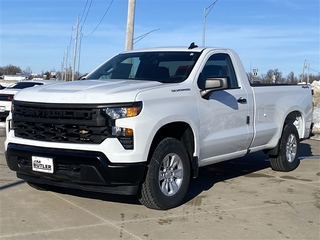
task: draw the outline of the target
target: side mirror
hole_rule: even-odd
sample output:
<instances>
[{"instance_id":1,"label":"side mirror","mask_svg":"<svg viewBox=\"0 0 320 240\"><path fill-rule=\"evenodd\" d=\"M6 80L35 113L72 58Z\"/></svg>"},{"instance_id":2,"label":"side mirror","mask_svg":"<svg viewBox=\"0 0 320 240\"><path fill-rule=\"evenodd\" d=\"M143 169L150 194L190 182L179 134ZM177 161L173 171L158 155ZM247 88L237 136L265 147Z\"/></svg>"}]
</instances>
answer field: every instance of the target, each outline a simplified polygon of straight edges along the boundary
<instances>
[{"instance_id":1,"label":"side mirror","mask_svg":"<svg viewBox=\"0 0 320 240\"><path fill-rule=\"evenodd\" d=\"M207 99L209 98L211 92L218 90L221 90L226 89L229 87L228 82L228 77L210 77L206 79L205 83L205 87L200 92L202 98Z\"/></svg>"}]
</instances>

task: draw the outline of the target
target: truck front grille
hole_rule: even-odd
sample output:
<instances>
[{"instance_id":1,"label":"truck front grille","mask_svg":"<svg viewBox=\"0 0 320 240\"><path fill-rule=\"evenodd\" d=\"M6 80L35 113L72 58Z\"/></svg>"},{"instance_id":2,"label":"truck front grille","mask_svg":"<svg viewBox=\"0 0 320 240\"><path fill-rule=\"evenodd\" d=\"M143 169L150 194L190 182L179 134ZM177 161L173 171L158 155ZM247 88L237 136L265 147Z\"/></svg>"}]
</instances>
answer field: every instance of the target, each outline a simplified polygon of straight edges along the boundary
<instances>
[{"instance_id":1,"label":"truck front grille","mask_svg":"<svg viewBox=\"0 0 320 240\"><path fill-rule=\"evenodd\" d=\"M96 143L98 144L108 137L107 127L90 127L77 124L67 124L41 123L18 121L14 121L15 136L23 138L43 141L58 142L84 143Z\"/></svg>"},{"instance_id":2,"label":"truck front grille","mask_svg":"<svg viewBox=\"0 0 320 240\"><path fill-rule=\"evenodd\" d=\"M113 137L110 132L112 124L114 123L108 116L104 115L101 107L92 105L77 105L36 104L14 101L13 120L13 127L15 136L28 139L52 142L99 144L109 137Z\"/></svg>"}]
</instances>

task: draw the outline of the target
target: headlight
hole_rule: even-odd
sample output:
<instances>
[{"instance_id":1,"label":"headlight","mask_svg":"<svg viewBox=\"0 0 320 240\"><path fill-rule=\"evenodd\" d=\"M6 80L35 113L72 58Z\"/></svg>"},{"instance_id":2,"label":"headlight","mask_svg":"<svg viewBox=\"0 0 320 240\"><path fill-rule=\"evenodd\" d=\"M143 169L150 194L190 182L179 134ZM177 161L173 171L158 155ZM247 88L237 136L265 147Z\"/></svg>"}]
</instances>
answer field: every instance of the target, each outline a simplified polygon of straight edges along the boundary
<instances>
[{"instance_id":1,"label":"headlight","mask_svg":"<svg viewBox=\"0 0 320 240\"><path fill-rule=\"evenodd\" d=\"M138 116L142 109L142 102L136 102L130 106L124 107L109 107L102 110L112 119L117 119L131 117Z\"/></svg>"},{"instance_id":2,"label":"headlight","mask_svg":"<svg viewBox=\"0 0 320 240\"><path fill-rule=\"evenodd\" d=\"M117 137L120 142L124 148L128 150L133 149L134 145L134 133L133 129L124 127L116 126L116 120L118 119L125 118L134 117L139 115L142 109L142 102L137 102L133 103L126 103L121 105L108 107L102 109L103 113L109 117L109 124L111 125L109 130L112 136Z\"/></svg>"}]
</instances>

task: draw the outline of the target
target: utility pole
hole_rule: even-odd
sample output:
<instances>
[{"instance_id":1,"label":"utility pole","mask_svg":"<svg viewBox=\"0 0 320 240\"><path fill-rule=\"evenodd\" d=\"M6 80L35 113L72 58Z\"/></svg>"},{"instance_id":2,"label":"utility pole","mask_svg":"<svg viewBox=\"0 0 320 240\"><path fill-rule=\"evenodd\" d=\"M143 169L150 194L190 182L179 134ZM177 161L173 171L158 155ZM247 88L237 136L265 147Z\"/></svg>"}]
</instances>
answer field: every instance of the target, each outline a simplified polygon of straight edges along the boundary
<instances>
[{"instance_id":1,"label":"utility pole","mask_svg":"<svg viewBox=\"0 0 320 240\"><path fill-rule=\"evenodd\" d=\"M310 69L310 63L308 63L308 70L307 81L307 85L309 83L309 79Z\"/></svg>"},{"instance_id":2,"label":"utility pole","mask_svg":"<svg viewBox=\"0 0 320 240\"><path fill-rule=\"evenodd\" d=\"M63 72L64 66L65 56L63 56L63 59L61 65L61 80L63 81L64 80L64 76Z\"/></svg>"},{"instance_id":3,"label":"utility pole","mask_svg":"<svg viewBox=\"0 0 320 240\"><path fill-rule=\"evenodd\" d=\"M66 54L66 58L65 65L66 63L65 68L65 79L67 82L68 78L67 76L68 70L68 45L67 47Z\"/></svg>"},{"instance_id":4,"label":"utility pole","mask_svg":"<svg viewBox=\"0 0 320 240\"><path fill-rule=\"evenodd\" d=\"M126 39L125 50L132 50L133 48L133 43L134 27L134 23L135 5L135 0L128 0L128 9L127 22L126 35Z\"/></svg>"},{"instance_id":5,"label":"utility pole","mask_svg":"<svg viewBox=\"0 0 320 240\"><path fill-rule=\"evenodd\" d=\"M74 51L73 61L72 74L72 81L76 80L75 79L75 72L76 64L77 50L78 34L79 21L79 17L77 17L76 28L75 38Z\"/></svg>"},{"instance_id":6,"label":"utility pole","mask_svg":"<svg viewBox=\"0 0 320 240\"><path fill-rule=\"evenodd\" d=\"M81 47L82 39L83 35L81 29L80 32L80 39L79 48L78 63L78 72L80 72L79 68L80 70L80 61L81 57L80 59L81 54L80 56L81 52Z\"/></svg>"},{"instance_id":7,"label":"utility pole","mask_svg":"<svg viewBox=\"0 0 320 240\"><path fill-rule=\"evenodd\" d=\"M306 60L305 60L303 65L303 69L300 82L303 82L304 78L304 70L306 67Z\"/></svg>"}]
</instances>

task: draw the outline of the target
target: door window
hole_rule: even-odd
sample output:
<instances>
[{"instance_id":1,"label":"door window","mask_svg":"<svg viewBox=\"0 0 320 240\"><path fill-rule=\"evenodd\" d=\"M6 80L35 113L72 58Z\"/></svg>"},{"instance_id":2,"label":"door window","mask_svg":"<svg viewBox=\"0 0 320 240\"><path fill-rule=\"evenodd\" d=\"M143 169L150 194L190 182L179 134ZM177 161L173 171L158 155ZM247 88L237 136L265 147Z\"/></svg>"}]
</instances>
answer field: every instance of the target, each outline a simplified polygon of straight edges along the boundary
<instances>
[{"instance_id":1,"label":"door window","mask_svg":"<svg viewBox=\"0 0 320 240\"><path fill-rule=\"evenodd\" d=\"M213 54L208 60L202 71L201 76L198 81L198 85L200 89L203 89L205 80L209 77L227 77L229 86L229 88L233 89L234 88L239 88L238 83L233 66L232 62L228 54L219 53L217 54Z\"/></svg>"}]
</instances>

